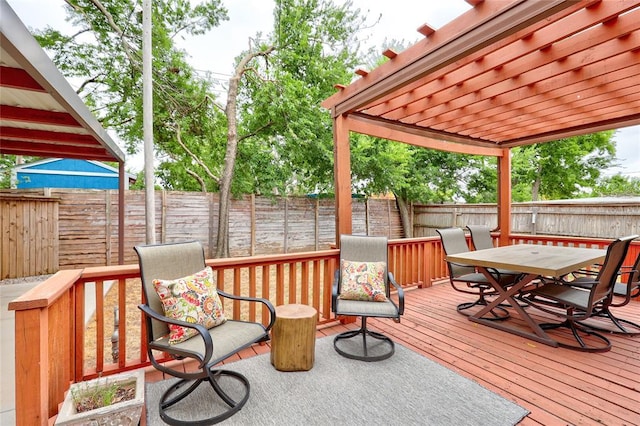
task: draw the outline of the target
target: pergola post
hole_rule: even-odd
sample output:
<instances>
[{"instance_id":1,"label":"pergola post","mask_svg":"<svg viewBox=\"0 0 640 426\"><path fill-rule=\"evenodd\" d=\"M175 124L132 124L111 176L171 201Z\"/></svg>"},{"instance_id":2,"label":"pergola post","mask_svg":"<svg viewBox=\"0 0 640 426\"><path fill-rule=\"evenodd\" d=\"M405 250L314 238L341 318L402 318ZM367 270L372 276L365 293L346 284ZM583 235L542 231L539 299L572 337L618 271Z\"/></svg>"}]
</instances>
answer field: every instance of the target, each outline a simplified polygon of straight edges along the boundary
<instances>
[{"instance_id":1,"label":"pergola post","mask_svg":"<svg viewBox=\"0 0 640 426\"><path fill-rule=\"evenodd\" d=\"M349 140L349 130L344 116L340 115L334 118L334 178L335 196L336 212L335 216L336 224L336 243L339 247L340 234L352 234L352 210L351 187L350 149Z\"/></svg>"},{"instance_id":2,"label":"pergola post","mask_svg":"<svg viewBox=\"0 0 640 426\"><path fill-rule=\"evenodd\" d=\"M498 157L497 173L498 175L498 229L500 230L499 243L500 246L508 245L511 232L511 153L509 148L504 148L502 155Z\"/></svg>"},{"instance_id":3,"label":"pergola post","mask_svg":"<svg viewBox=\"0 0 640 426\"><path fill-rule=\"evenodd\" d=\"M118 265L124 265L124 253L125 231L125 191L127 179L125 168L125 161L119 161L119 179L118 202Z\"/></svg>"}]
</instances>

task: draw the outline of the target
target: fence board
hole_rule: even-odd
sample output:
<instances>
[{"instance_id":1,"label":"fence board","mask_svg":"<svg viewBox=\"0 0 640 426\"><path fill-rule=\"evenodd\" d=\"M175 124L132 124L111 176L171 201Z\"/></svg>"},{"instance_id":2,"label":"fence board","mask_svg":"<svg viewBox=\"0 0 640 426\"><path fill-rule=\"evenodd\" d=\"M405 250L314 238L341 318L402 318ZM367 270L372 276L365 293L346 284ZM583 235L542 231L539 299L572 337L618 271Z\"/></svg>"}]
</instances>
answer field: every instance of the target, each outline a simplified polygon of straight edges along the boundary
<instances>
[{"instance_id":1,"label":"fence board","mask_svg":"<svg viewBox=\"0 0 640 426\"><path fill-rule=\"evenodd\" d=\"M58 199L42 195L40 196L27 192L23 194L0 194L0 279L12 278L33 275L41 275L52 274L58 270Z\"/></svg>"},{"instance_id":2,"label":"fence board","mask_svg":"<svg viewBox=\"0 0 640 426\"><path fill-rule=\"evenodd\" d=\"M578 200L564 201L552 201L529 203L512 203L512 232L539 235L559 235L563 236L613 239L620 236L640 233L640 201L636 200L592 202ZM435 229L454 226L463 227L469 224L485 224L493 227L497 226L497 206L490 204L472 204L467 205L414 205L414 237L437 236Z\"/></svg>"},{"instance_id":3,"label":"fence board","mask_svg":"<svg viewBox=\"0 0 640 426\"><path fill-rule=\"evenodd\" d=\"M118 191L53 189L21 191L0 191L0 279L53 273L59 270L118 264ZM335 199L329 198L244 196L230 201L229 248L232 257L297 252L329 249L335 242ZM640 232L640 201L612 203L556 202L534 203L513 203L512 208L512 233L611 238ZM169 191L158 191L155 202L156 227L156 242L167 242L190 239L201 241L209 258L214 256L219 206L218 194ZM436 236L435 229L470 224L497 225L497 207L491 204L468 205L412 205L415 237ZM394 240L404 236L397 207L393 199L377 198L363 199L352 199L353 234L385 235ZM125 191L124 263L138 263L133 247L146 241L145 195L143 191Z\"/></svg>"}]
</instances>

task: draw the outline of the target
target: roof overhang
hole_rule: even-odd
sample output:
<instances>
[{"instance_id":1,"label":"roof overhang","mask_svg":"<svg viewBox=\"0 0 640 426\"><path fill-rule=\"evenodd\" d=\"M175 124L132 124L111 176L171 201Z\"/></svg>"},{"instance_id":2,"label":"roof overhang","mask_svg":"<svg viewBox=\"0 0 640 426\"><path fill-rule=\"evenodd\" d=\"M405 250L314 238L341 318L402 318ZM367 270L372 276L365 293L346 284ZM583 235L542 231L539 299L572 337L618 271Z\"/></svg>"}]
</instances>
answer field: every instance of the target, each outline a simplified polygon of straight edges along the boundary
<instances>
[{"instance_id":1,"label":"roof overhang","mask_svg":"<svg viewBox=\"0 0 640 426\"><path fill-rule=\"evenodd\" d=\"M437 31L423 25L419 30L426 37L399 54L389 50L383 53L390 59L370 72L358 70L360 78L347 86L338 85L339 91L321 104L334 115L352 118L350 130L379 136L394 131L395 140L422 138L446 142L446 150L474 153L480 149L502 149L522 145L552 141L567 137L640 124L640 0L611 1L577 0L466 0L474 7Z\"/></svg>"},{"instance_id":2,"label":"roof overhang","mask_svg":"<svg viewBox=\"0 0 640 426\"><path fill-rule=\"evenodd\" d=\"M0 154L26 155L44 157L59 157L124 162L125 155L104 129L47 55L5 0L0 1Z\"/></svg>"}]
</instances>

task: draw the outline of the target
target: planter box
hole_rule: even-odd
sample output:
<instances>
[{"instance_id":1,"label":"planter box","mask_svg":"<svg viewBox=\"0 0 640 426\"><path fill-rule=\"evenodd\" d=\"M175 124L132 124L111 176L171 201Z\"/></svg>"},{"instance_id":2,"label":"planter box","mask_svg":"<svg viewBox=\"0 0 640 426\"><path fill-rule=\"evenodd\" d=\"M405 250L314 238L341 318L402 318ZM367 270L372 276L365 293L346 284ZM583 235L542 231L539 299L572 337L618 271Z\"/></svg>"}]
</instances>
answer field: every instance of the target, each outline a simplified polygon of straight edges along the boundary
<instances>
[{"instance_id":1,"label":"planter box","mask_svg":"<svg viewBox=\"0 0 640 426\"><path fill-rule=\"evenodd\" d=\"M63 404L55 421L55 425L138 425L144 408L144 398L145 376L143 369L137 371L118 374L110 376L94 379L89 381L72 384L65 397ZM119 402L111 405L80 413L78 413L73 398L73 392L80 391L86 388L116 383L136 383L136 391L134 399L127 401Z\"/></svg>"}]
</instances>

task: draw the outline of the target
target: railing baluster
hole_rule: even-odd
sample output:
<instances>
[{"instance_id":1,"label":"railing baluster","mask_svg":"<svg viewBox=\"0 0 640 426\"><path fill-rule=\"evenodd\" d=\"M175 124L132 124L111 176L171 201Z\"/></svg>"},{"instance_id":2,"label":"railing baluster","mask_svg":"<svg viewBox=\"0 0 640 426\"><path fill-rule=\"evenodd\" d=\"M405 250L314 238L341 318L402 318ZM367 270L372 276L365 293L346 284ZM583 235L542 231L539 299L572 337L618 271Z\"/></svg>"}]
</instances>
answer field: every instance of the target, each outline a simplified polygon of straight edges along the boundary
<instances>
[{"instance_id":1,"label":"railing baluster","mask_svg":"<svg viewBox=\"0 0 640 426\"><path fill-rule=\"evenodd\" d=\"M127 334L134 331L126 321L134 309L137 313L137 301L131 303L126 295L133 290L127 287L127 279L131 279L138 287L140 278L137 265L88 268L76 271L62 271L41 285L46 290L52 282L63 288L47 299L44 306L30 304L29 300L15 304L19 317L31 320L48 316L63 317L74 324L69 329L69 345L55 345L45 349L37 345L21 344L16 346L16 359L32 359L39 356L29 352L34 350L43 351L49 360L62 360L70 371L62 378L65 387L69 380L81 381L101 373L105 375L150 365L146 354L145 323L141 314L133 316L140 319L139 353L134 353L126 338ZM312 305L319 312L319 325L335 321L331 312L331 290L334 273L338 265L339 250L334 249L314 252L226 259L210 259L206 262L214 268L218 287L222 290L247 295L267 298L276 305L297 302ZM447 276L442 247L438 237L389 240L389 264L401 285L427 287ZM105 314L113 315L111 306L104 306L104 283L111 280L117 281L119 332L118 350L120 355L118 363L104 362L105 336ZM602 239L588 239L533 235L510 235L511 244L570 244L586 247L606 248L610 241ZM85 299L87 282L95 283L96 313L96 336L85 336ZM84 343L87 338L96 338L95 366L85 366L86 355ZM268 310L250 305L249 319L260 318L265 325L269 320ZM625 264L630 265L640 251L640 241L631 245ZM236 319L243 315L241 304L234 304L227 311ZM58 392L49 394L49 407L55 407L60 402ZM58 383L62 379L52 370L47 372L50 383ZM60 312L64 297L68 297L68 311ZM28 372L24 372L20 384L31 378ZM36 315L36 309L48 310L47 315ZM48 327L59 327L60 319L54 325L50 319ZM30 404L29 399L21 399L19 404ZM38 405L42 401L34 400L31 404ZM59 283L62 275L67 280Z\"/></svg>"}]
</instances>

